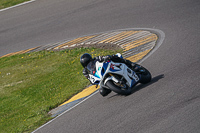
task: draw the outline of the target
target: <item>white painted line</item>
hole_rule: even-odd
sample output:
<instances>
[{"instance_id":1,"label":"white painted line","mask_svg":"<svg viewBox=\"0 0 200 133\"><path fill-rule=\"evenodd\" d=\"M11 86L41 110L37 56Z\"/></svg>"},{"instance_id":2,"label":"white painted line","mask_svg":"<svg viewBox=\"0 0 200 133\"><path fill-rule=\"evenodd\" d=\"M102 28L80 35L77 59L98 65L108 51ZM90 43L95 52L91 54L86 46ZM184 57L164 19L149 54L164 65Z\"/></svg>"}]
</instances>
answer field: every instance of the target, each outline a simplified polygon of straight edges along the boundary
<instances>
[{"instance_id":1,"label":"white painted line","mask_svg":"<svg viewBox=\"0 0 200 133\"><path fill-rule=\"evenodd\" d=\"M14 6L8 7L9 8L0 9L0 12L13 8L27 4L35 1L36 0L32 0L18 4Z\"/></svg>"}]
</instances>

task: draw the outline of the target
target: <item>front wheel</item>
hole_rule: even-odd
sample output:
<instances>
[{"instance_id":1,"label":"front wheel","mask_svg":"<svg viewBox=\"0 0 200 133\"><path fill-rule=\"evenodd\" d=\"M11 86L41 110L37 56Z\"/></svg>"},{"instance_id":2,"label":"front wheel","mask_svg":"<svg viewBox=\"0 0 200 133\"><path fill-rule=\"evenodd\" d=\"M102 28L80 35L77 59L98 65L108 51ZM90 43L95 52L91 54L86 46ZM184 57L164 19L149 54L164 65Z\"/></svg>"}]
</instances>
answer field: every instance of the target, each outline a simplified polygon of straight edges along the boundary
<instances>
[{"instance_id":1,"label":"front wheel","mask_svg":"<svg viewBox=\"0 0 200 133\"><path fill-rule=\"evenodd\" d=\"M132 92L131 88L129 88L125 89L114 84L112 80L110 80L106 82L106 86L110 88L110 90L111 90L119 94L124 95L128 95L132 93Z\"/></svg>"}]
</instances>

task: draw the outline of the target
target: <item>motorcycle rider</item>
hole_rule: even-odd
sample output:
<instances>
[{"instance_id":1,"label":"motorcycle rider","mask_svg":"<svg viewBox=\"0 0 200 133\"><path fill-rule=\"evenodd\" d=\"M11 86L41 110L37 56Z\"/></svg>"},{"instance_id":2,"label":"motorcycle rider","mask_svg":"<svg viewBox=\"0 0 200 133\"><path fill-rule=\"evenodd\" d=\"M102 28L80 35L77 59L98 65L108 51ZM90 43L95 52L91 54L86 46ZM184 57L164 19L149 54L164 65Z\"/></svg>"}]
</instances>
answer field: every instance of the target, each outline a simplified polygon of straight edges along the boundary
<instances>
[{"instance_id":1,"label":"motorcycle rider","mask_svg":"<svg viewBox=\"0 0 200 133\"><path fill-rule=\"evenodd\" d=\"M110 60L114 62L120 63L124 63L130 68L134 70L134 68L137 72L138 66L137 64L130 61L122 58L121 54L117 53L116 55L98 56L93 58L92 57L90 54L86 53L82 55L80 59L80 62L84 68L83 70L83 74L88 80L89 76L89 73L87 69L86 68L89 62L96 60L100 62L106 62ZM104 88L100 88L99 91L102 96L107 96L111 91L111 90Z\"/></svg>"}]
</instances>

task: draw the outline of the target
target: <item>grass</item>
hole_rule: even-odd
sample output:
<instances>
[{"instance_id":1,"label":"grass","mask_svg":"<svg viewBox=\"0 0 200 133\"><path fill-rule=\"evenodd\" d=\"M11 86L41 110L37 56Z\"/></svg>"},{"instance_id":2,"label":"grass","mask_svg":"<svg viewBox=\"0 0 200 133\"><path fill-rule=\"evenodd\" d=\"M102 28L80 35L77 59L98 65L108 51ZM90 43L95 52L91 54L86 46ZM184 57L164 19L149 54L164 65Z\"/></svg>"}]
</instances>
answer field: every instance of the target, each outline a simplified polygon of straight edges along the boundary
<instances>
[{"instance_id":1,"label":"grass","mask_svg":"<svg viewBox=\"0 0 200 133\"><path fill-rule=\"evenodd\" d=\"M0 9L6 8L12 6L25 2L30 0L0 0Z\"/></svg>"},{"instance_id":2,"label":"grass","mask_svg":"<svg viewBox=\"0 0 200 133\"><path fill-rule=\"evenodd\" d=\"M4 133L9 132L30 132L32 131L52 118L48 114L49 111L69 99L89 85L89 81L83 76L82 71L82 67L80 63L80 56L84 53L89 53L95 56L102 55L113 54L117 52L123 52L119 50L117 51L99 49L93 48L78 48L76 49L68 50L53 52L55 51L43 51L30 53L26 54L16 55L9 57L0 58L0 113L0 132Z\"/></svg>"}]
</instances>

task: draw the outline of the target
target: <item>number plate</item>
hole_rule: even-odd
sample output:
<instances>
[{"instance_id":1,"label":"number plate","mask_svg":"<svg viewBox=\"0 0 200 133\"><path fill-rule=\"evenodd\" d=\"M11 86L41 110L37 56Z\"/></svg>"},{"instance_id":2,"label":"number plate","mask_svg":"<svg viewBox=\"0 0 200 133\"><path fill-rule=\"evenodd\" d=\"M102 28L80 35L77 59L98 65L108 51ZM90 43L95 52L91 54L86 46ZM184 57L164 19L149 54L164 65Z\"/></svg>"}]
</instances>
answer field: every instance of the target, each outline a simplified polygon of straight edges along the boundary
<instances>
[{"instance_id":1,"label":"number plate","mask_svg":"<svg viewBox=\"0 0 200 133\"><path fill-rule=\"evenodd\" d=\"M132 76L133 78L137 83L139 81L139 77L137 76L135 72L134 71Z\"/></svg>"}]
</instances>

